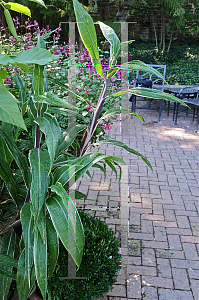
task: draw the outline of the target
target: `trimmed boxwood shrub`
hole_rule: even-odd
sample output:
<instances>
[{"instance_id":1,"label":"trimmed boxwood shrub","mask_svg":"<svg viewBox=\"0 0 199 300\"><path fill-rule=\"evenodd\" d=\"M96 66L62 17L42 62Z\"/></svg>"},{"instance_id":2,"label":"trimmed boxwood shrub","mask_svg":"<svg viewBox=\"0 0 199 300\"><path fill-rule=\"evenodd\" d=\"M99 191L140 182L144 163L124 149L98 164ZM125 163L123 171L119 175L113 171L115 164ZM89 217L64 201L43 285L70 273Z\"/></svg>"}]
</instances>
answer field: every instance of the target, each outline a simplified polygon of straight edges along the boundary
<instances>
[{"instance_id":1,"label":"trimmed boxwood shrub","mask_svg":"<svg viewBox=\"0 0 199 300\"><path fill-rule=\"evenodd\" d=\"M85 234L85 244L82 262L79 269L76 273L76 277L85 277L85 279L68 279L60 280L60 277L68 277L68 253L62 245L60 245L60 252L58 260L58 264L51 280L52 286L52 300L85 300L98 298L112 289L112 285L116 282L117 276L117 272L120 268L120 262L121 260L118 247L119 247L119 243L117 241L113 230L108 228L107 224L97 218L93 218L82 211L79 211Z\"/></svg>"}]
</instances>

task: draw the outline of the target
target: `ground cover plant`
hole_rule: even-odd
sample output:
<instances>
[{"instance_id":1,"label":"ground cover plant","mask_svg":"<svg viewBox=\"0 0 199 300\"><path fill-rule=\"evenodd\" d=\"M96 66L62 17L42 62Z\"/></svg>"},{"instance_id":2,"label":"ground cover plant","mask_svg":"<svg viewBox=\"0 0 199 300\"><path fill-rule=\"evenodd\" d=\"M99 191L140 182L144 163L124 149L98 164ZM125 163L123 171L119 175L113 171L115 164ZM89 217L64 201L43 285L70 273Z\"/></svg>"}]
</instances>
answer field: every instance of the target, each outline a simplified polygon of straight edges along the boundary
<instances>
[{"instance_id":1,"label":"ground cover plant","mask_svg":"<svg viewBox=\"0 0 199 300\"><path fill-rule=\"evenodd\" d=\"M128 42L121 43L112 28L99 21L99 25L105 37L111 45L112 49L110 54L109 67L104 75L99 56L96 34L92 19L82 6L77 0L73 0L75 13L82 39L88 51L97 74L103 79L103 86L95 108L92 112L89 125L68 121L67 127L62 129L57 119L57 114L73 113L81 119L80 110L77 103L76 107L67 99L54 91L48 89L47 81L48 75L44 67L58 57L46 49L46 39L50 34L38 35L36 46L20 52L15 52L11 55L1 51L0 58L1 71L0 76L0 185L0 235L1 239L0 252L0 280L1 284L0 299L6 299L12 279L16 280L20 300L25 300L29 294L33 293L37 284L44 299L50 294L49 282L57 263L59 245L60 241L66 249L70 253L78 268L80 267L84 246L84 232L80 217L73 201L76 198L86 196L72 189L73 184L86 173L90 176L89 169L93 166L99 168L106 174L106 164L117 174L117 167L121 170L120 164L126 163L120 158L110 155L104 155L97 152L86 154L86 150L92 145L99 145L104 143L113 144L141 157L146 164L151 167L146 157L118 141L106 139L91 143L93 137L100 122L121 112L128 112L119 108L110 108L100 117L106 98L108 87L111 80L120 69L128 69L148 71L160 75L159 73L140 61L135 60L122 65L117 65L117 59ZM22 68L27 74L32 68L32 85L27 92L26 78L22 79L16 69L15 76L19 86L18 99L11 93L5 83L7 75L6 65ZM142 88L134 88L129 91L139 95L184 103L171 95ZM9 26L14 37L18 39L13 23L9 16ZM74 145L78 133L84 131L80 145ZM84 101L77 91L75 95L79 101ZM114 97L119 96L127 90L114 93ZM69 94L75 92L68 89ZM142 116L134 114L142 120Z\"/></svg>"},{"instance_id":2,"label":"ground cover plant","mask_svg":"<svg viewBox=\"0 0 199 300\"><path fill-rule=\"evenodd\" d=\"M147 64L167 64L166 77L166 81L168 84L187 85L199 85L199 73L198 69L199 57L199 42L198 38L188 38L190 39L174 40L172 44L170 51L163 54L157 52L154 42L145 42L137 41L129 46L129 56L131 60L136 58L141 60Z\"/></svg>"}]
</instances>

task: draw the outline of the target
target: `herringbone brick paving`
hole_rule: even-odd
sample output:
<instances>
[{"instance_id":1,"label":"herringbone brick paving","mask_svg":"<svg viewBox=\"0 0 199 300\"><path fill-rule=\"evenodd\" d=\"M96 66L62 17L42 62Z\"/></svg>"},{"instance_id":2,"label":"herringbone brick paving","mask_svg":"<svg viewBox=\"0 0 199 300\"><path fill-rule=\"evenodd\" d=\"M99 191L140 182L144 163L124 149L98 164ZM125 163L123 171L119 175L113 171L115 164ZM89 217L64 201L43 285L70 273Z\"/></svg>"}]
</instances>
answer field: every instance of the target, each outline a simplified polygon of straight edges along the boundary
<instances>
[{"instance_id":1,"label":"herringbone brick paving","mask_svg":"<svg viewBox=\"0 0 199 300\"><path fill-rule=\"evenodd\" d=\"M158 117L155 111L140 110L139 113L146 119L144 124L138 118L128 119L122 118L122 129L119 120L115 121L113 129L110 133L110 137L122 142L146 156L153 168L153 173L140 158L120 148L109 145L100 146L97 150L90 150L118 156L124 159L128 166L128 197L127 202L128 208L126 217L129 221L126 248L126 252L122 249L123 275L119 273L117 283L114 287L113 291L108 293L108 300L185 300L199 300L199 219L198 215L199 203L199 170L198 166L199 162L198 141L199 134L194 132L195 126L191 118L181 114L178 119L178 125L173 125L172 116L167 117L164 111L162 117L162 122L156 123ZM84 206L90 214L101 217L115 232L120 240L121 226L120 211L121 187L111 169L107 169L107 177L104 181L104 174L94 167L91 172L92 180L86 176L76 184L80 191L87 194L87 199ZM83 206L81 199L78 203ZM125 231L123 235L125 240Z\"/></svg>"}]
</instances>

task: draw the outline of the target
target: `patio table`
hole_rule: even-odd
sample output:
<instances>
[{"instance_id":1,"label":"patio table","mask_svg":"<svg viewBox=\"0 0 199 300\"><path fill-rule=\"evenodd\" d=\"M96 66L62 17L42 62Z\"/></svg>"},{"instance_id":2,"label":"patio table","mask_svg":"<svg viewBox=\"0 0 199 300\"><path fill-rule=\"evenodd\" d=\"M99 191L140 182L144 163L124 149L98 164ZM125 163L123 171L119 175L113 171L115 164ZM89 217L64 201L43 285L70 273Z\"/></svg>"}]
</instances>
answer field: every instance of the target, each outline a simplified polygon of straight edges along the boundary
<instances>
[{"instance_id":1,"label":"patio table","mask_svg":"<svg viewBox=\"0 0 199 300\"><path fill-rule=\"evenodd\" d=\"M171 95L172 94L180 99L182 99L185 103L189 105L190 104L194 106L193 115L193 121L195 117L195 108L197 108L197 114L196 131L196 133L198 129L199 117L199 99L198 97L199 87L190 86L186 86L182 88L181 87L169 88L168 91ZM177 120L179 108L180 102L179 104L178 102L176 107L176 102L174 102L173 117L173 122L175 117L175 125L177 125ZM188 113L188 108L187 110L187 115ZM169 112L169 107L168 110Z\"/></svg>"}]
</instances>

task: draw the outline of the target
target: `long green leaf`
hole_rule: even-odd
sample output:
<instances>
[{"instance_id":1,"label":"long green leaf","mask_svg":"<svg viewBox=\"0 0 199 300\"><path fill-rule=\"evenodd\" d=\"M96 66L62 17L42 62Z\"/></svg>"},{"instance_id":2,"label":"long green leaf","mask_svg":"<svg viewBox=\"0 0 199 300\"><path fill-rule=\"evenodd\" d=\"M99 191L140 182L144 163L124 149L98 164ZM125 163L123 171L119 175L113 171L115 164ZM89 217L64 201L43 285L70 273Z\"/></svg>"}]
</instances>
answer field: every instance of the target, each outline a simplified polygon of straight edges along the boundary
<instances>
[{"instance_id":1,"label":"long green leaf","mask_svg":"<svg viewBox=\"0 0 199 300\"><path fill-rule=\"evenodd\" d=\"M2 178L6 185L8 191L15 203L18 205L19 200L18 195L18 185L13 175L13 173L8 164L1 156L0 158L0 177Z\"/></svg>"},{"instance_id":2,"label":"long green leaf","mask_svg":"<svg viewBox=\"0 0 199 300\"><path fill-rule=\"evenodd\" d=\"M46 299L47 287L47 240L44 244L42 238L39 231L37 227L35 228L34 245L34 257L35 271L37 282L39 286L41 292L44 299L45 300Z\"/></svg>"},{"instance_id":3,"label":"long green leaf","mask_svg":"<svg viewBox=\"0 0 199 300\"><path fill-rule=\"evenodd\" d=\"M48 174L50 167L50 158L48 152L37 148L33 148L29 153L29 162L30 160L32 178L30 194L31 198L32 208L33 206L35 220L36 222L45 200L46 194L48 187L49 178Z\"/></svg>"},{"instance_id":4,"label":"long green leaf","mask_svg":"<svg viewBox=\"0 0 199 300\"><path fill-rule=\"evenodd\" d=\"M188 105L183 102L183 100L181 100L178 98L168 93L163 92L155 89L151 89L147 88L136 87L128 90L129 92L138 96L150 98L157 99L163 99L169 101L177 102L185 106L189 107ZM127 92L125 91L121 91L111 95L114 96L118 96L123 94Z\"/></svg>"},{"instance_id":5,"label":"long green leaf","mask_svg":"<svg viewBox=\"0 0 199 300\"><path fill-rule=\"evenodd\" d=\"M14 11L25 14L26 15L30 17L31 17L31 13L29 8L18 3L8 2L9 3L4 3L4 5L6 8L11 10Z\"/></svg>"},{"instance_id":6,"label":"long green leaf","mask_svg":"<svg viewBox=\"0 0 199 300\"><path fill-rule=\"evenodd\" d=\"M31 288L29 288L29 282L28 277L27 270L25 266L25 249L24 249L21 254L19 258L17 272L17 289L18 295L20 300L26 300L35 282L34 267L32 267L31 272Z\"/></svg>"},{"instance_id":7,"label":"long green leaf","mask_svg":"<svg viewBox=\"0 0 199 300\"><path fill-rule=\"evenodd\" d=\"M5 78L7 77L7 71L2 69L0 69L0 79L1 77L2 81L6 79Z\"/></svg>"},{"instance_id":8,"label":"long green leaf","mask_svg":"<svg viewBox=\"0 0 199 300\"><path fill-rule=\"evenodd\" d=\"M25 245L25 267L27 274L29 286L30 289L31 287L31 271L33 264L33 257L34 237L34 231L33 233L34 226L34 222L30 207L30 203L26 203L22 208L20 216L23 232L23 237Z\"/></svg>"},{"instance_id":9,"label":"long green leaf","mask_svg":"<svg viewBox=\"0 0 199 300\"><path fill-rule=\"evenodd\" d=\"M0 77L0 121L3 121L20 127L24 129L26 129L26 127L23 119L18 107L16 98L7 90L3 83L2 79Z\"/></svg>"},{"instance_id":10,"label":"long green leaf","mask_svg":"<svg viewBox=\"0 0 199 300\"><path fill-rule=\"evenodd\" d=\"M17 41L18 39L18 38L14 24L11 16L9 12L5 7L4 10L4 14L9 28L13 36Z\"/></svg>"},{"instance_id":11,"label":"long green leaf","mask_svg":"<svg viewBox=\"0 0 199 300\"><path fill-rule=\"evenodd\" d=\"M49 279L52 275L54 271L56 266L59 253L59 244L58 235L53 225L51 220L48 218L46 218L46 228L47 234L48 252L48 261L49 265L48 270L48 277Z\"/></svg>"},{"instance_id":12,"label":"long green leaf","mask_svg":"<svg viewBox=\"0 0 199 300\"><path fill-rule=\"evenodd\" d=\"M94 66L98 74L102 77L103 77L103 73L99 57L97 42L97 38L95 29L93 21L91 17L77 0L73 0L73 4L77 23L79 32L83 42L89 53Z\"/></svg>"},{"instance_id":13,"label":"long green leaf","mask_svg":"<svg viewBox=\"0 0 199 300\"><path fill-rule=\"evenodd\" d=\"M79 133L87 127L86 125L79 125L81 124L76 125L76 123L70 123L67 129L67 131L63 133L63 138L62 143L61 141L57 150L57 155L68 148L74 141Z\"/></svg>"},{"instance_id":14,"label":"long green leaf","mask_svg":"<svg viewBox=\"0 0 199 300\"><path fill-rule=\"evenodd\" d=\"M0 299L2 300L6 300L7 298L7 294L8 294L11 282L11 275L13 267L13 265L7 264L6 265L6 261L2 264L1 262L0 267L1 271L0 274ZM15 234L13 230L12 230L6 234L1 241L0 248L0 253L8 256L13 258L14 257L15 247L15 242L16 238ZM4 271L4 275L1 275L3 273ZM13 273L13 277L15 277L14 275Z\"/></svg>"},{"instance_id":15,"label":"long green leaf","mask_svg":"<svg viewBox=\"0 0 199 300\"><path fill-rule=\"evenodd\" d=\"M16 267L17 269L18 261L18 260L8 255L1 253L0 254L0 265L2 266L4 264L11 267Z\"/></svg>"},{"instance_id":16,"label":"long green leaf","mask_svg":"<svg viewBox=\"0 0 199 300\"><path fill-rule=\"evenodd\" d=\"M104 36L109 42L111 45L110 61L109 63L110 67L111 67L113 63L116 59L116 56L120 49L120 41L114 30L109 26L105 24L102 22L98 22L102 31L102 32Z\"/></svg>"},{"instance_id":17,"label":"long green leaf","mask_svg":"<svg viewBox=\"0 0 199 300\"><path fill-rule=\"evenodd\" d=\"M80 266L82 258L84 245L84 233L82 224L78 213L72 201L63 188L61 192L54 187L50 187L62 196L54 196L48 199L47 203L47 207L51 217L51 219L59 237L65 247L71 255L75 262L78 267ZM69 201L69 214L68 212L68 199ZM64 202L67 202L67 208L64 203Z\"/></svg>"},{"instance_id":18,"label":"long green leaf","mask_svg":"<svg viewBox=\"0 0 199 300\"><path fill-rule=\"evenodd\" d=\"M29 0L31 1L41 5L47 9L47 8L43 0Z\"/></svg>"},{"instance_id":19,"label":"long green leaf","mask_svg":"<svg viewBox=\"0 0 199 300\"><path fill-rule=\"evenodd\" d=\"M106 140L97 142L90 145L91 146L96 146L104 144L111 144L117 146L118 146L125 149L125 150L138 156L141 157L144 162L149 166L151 170L153 170L151 165L150 163L145 156L144 156L138 152L129 147L122 142L113 140L108 140L108 139Z\"/></svg>"},{"instance_id":20,"label":"long green leaf","mask_svg":"<svg viewBox=\"0 0 199 300\"><path fill-rule=\"evenodd\" d=\"M14 63L14 62L11 57L5 54L1 54L0 57L0 65L5 65Z\"/></svg>"},{"instance_id":21,"label":"long green leaf","mask_svg":"<svg viewBox=\"0 0 199 300\"><path fill-rule=\"evenodd\" d=\"M129 110L118 108L114 109L111 109L107 111L103 114L101 118L98 119L98 122L105 119L111 117L109 116L113 116L117 114L124 113L128 113L133 115L140 119L140 120L144 122L144 120L142 116L136 113L129 112Z\"/></svg>"},{"instance_id":22,"label":"long green leaf","mask_svg":"<svg viewBox=\"0 0 199 300\"><path fill-rule=\"evenodd\" d=\"M39 65L45 65L55 58L55 55L48 51L48 50L41 48L39 48L35 47L37 48L32 48L16 54L13 58L14 61L18 63L36 64Z\"/></svg>"},{"instance_id":23,"label":"long green leaf","mask_svg":"<svg viewBox=\"0 0 199 300\"><path fill-rule=\"evenodd\" d=\"M64 108L67 108L76 109L75 106L69 103L65 100L58 97L51 92L49 92L45 93L45 94L41 96L41 95L37 97L34 97L34 100L37 102L41 103L45 103L50 104L54 106L60 106Z\"/></svg>"},{"instance_id":24,"label":"long green leaf","mask_svg":"<svg viewBox=\"0 0 199 300\"><path fill-rule=\"evenodd\" d=\"M21 171L23 178L27 188L29 187L29 170L27 161L25 155L20 151L19 150L14 141L7 133L0 128L0 135L5 141L12 155Z\"/></svg>"},{"instance_id":25,"label":"long green leaf","mask_svg":"<svg viewBox=\"0 0 199 300\"><path fill-rule=\"evenodd\" d=\"M46 142L48 149L49 154L51 161L51 163L53 163L57 149L59 140L60 140L61 136L61 129L57 121L57 119L49 114L44 114L44 117L35 118L37 119L35 121L38 125L39 123L40 130L45 134L46 138Z\"/></svg>"},{"instance_id":26,"label":"long green leaf","mask_svg":"<svg viewBox=\"0 0 199 300\"><path fill-rule=\"evenodd\" d=\"M149 72L149 73L154 75L158 77L163 79L164 81L164 78L160 72L144 63L144 62L137 60L132 60L134 61L127 62L121 65L120 68L123 69L128 69L126 70L130 69L134 71L137 70L145 72Z\"/></svg>"}]
</instances>

